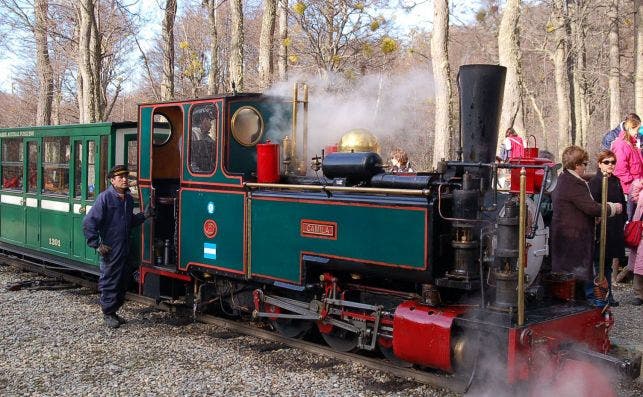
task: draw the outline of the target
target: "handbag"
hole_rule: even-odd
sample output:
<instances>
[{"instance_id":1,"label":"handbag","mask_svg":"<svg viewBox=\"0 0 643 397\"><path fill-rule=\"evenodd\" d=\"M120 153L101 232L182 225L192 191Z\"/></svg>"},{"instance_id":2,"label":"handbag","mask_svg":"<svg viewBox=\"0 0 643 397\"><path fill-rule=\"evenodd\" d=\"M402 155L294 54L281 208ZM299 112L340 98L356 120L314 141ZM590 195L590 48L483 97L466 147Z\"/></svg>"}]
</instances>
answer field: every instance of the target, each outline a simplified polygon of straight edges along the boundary
<instances>
[{"instance_id":1,"label":"handbag","mask_svg":"<svg viewBox=\"0 0 643 397\"><path fill-rule=\"evenodd\" d=\"M638 246L642 236L643 232L643 214L640 220L633 220L626 225L624 229L624 241L626 246L632 249L636 249Z\"/></svg>"}]
</instances>

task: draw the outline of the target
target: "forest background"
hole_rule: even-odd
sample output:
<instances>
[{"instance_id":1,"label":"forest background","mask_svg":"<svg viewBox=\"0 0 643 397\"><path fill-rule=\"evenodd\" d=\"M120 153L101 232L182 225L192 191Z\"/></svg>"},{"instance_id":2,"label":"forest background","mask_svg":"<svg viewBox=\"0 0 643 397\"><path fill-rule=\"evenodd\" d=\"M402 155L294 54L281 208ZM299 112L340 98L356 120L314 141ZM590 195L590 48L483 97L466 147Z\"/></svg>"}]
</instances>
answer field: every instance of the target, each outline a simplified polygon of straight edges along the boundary
<instances>
[{"instance_id":1,"label":"forest background","mask_svg":"<svg viewBox=\"0 0 643 397\"><path fill-rule=\"evenodd\" d=\"M138 103L198 97L235 90L291 95L294 80L310 83L311 132L322 146L331 144L350 128L367 128L379 137L385 157L394 146L408 151L417 171L431 169L440 158L453 157L458 129L457 71L460 65L476 63L500 64L508 68L499 135L512 125L523 137L556 155L569 144L577 144L596 154L603 134L618 124L628 112L643 114L642 0L504 0L425 0L186 0L177 5L177 0L0 0L0 57L20 60L19 66L2 72L7 85L0 88L0 127L136 120ZM432 13L423 18L431 22L410 28L404 12L421 7ZM160 24L159 34L149 39L146 34L152 24Z\"/></svg>"}]
</instances>

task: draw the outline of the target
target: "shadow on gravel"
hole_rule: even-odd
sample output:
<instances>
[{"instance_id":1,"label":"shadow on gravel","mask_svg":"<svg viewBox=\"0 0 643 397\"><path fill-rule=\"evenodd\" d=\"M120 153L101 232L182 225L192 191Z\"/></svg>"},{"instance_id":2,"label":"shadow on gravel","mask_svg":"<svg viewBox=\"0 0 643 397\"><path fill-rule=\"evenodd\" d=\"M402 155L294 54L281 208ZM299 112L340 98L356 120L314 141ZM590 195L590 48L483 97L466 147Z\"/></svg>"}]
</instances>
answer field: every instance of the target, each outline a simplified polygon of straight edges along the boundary
<instances>
[{"instance_id":1,"label":"shadow on gravel","mask_svg":"<svg viewBox=\"0 0 643 397\"><path fill-rule=\"evenodd\" d=\"M251 350L261 353L266 353L275 351L279 350L290 349L290 347L280 343L270 342L265 343L261 343L250 345L244 346L244 349Z\"/></svg>"},{"instance_id":2,"label":"shadow on gravel","mask_svg":"<svg viewBox=\"0 0 643 397\"><path fill-rule=\"evenodd\" d=\"M375 379L370 379L366 382L364 382L364 390L369 391L380 393L394 392L397 393L403 392L404 390L416 388L422 385L416 382L411 381L399 378L394 378L387 380L383 381L379 381Z\"/></svg>"}]
</instances>

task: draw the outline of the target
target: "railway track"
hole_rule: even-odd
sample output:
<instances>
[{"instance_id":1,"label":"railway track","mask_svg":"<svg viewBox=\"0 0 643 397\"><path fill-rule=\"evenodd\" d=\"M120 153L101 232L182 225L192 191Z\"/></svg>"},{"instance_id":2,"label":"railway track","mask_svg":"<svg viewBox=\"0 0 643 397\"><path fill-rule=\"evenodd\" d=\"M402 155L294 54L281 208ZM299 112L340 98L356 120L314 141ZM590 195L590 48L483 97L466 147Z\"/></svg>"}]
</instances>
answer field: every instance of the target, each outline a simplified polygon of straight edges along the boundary
<instances>
[{"instance_id":1,"label":"railway track","mask_svg":"<svg viewBox=\"0 0 643 397\"><path fill-rule=\"evenodd\" d=\"M353 353L338 352L328 347L309 341L286 338L272 331L260 328L254 324L202 314L195 317L196 321L221 327L227 330L241 334L255 337L307 352L327 357L342 362L358 364L370 369L376 370L409 380L424 384L447 389L457 393L465 393L471 380L449 375L433 373L413 368L408 368L394 365L380 358L368 357ZM0 261L19 269L32 272L61 281L91 289L97 291L97 282L69 272L69 269L44 263L37 263L26 258L21 258L0 253ZM158 303L153 299L129 292L126 297L129 300L170 312L178 312L182 310L190 310L184 306L169 304L162 302Z\"/></svg>"}]
</instances>

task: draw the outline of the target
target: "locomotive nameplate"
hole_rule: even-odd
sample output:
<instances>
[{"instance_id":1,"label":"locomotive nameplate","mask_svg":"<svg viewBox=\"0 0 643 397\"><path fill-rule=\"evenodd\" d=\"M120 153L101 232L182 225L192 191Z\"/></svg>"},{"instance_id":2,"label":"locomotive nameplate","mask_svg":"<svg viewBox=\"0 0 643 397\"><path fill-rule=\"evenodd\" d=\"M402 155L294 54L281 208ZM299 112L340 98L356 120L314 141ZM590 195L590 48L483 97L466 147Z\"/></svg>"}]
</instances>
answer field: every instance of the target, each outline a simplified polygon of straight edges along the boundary
<instances>
[{"instance_id":1,"label":"locomotive nameplate","mask_svg":"<svg viewBox=\"0 0 643 397\"><path fill-rule=\"evenodd\" d=\"M301 235L305 237L330 239L337 240L337 222L331 222L312 220L301 220L300 225L300 229Z\"/></svg>"}]
</instances>

